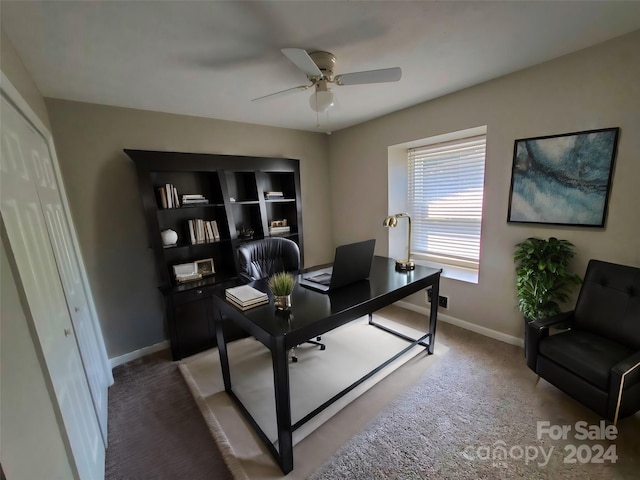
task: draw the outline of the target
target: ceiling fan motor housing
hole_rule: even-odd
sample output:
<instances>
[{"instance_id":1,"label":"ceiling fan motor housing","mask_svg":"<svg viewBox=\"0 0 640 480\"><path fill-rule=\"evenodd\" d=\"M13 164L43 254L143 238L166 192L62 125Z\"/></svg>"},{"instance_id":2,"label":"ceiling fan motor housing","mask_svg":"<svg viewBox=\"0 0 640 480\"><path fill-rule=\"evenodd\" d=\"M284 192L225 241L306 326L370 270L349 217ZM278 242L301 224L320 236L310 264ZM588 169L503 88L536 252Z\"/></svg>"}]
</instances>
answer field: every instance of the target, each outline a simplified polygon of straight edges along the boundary
<instances>
[{"instance_id":1,"label":"ceiling fan motor housing","mask_svg":"<svg viewBox=\"0 0 640 480\"><path fill-rule=\"evenodd\" d=\"M325 80L332 82L334 75L334 70L336 63L336 58L332 53L323 51L319 51L308 54L321 71Z\"/></svg>"}]
</instances>

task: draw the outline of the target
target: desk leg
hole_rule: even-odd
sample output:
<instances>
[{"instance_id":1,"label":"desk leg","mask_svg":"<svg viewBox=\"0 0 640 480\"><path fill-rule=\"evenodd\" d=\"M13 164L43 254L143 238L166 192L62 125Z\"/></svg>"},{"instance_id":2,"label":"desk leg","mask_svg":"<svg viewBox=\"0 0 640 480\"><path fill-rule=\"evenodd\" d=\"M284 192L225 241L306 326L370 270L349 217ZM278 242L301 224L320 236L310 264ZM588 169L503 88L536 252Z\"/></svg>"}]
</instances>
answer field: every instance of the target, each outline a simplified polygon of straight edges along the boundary
<instances>
[{"instance_id":1,"label":"desk leg","mask_svg":"<svg viewBox=\"0 0 640 480\"><path fill-rule=\"evenodd\" d=\"M222 313L218 310L215 323L216 339L219 352L222 373L225 389L225 391L230 392L231 390L231 383L228 356L224 334L222 326L223 322Z\"/></svg>"},{"instance_id":2,"label":"desk leg","mask_svg":"<svg viewBox=\"0 0 640 480\"><path fill-rule=\"evenodd\" d=\"M433 355L434 349L435 339L437 320L438 302L439 294L439 277L431 287L431 296L432 300L430 305L429 328L430 337L429 342L428 353Z\"/></svg>"},{"instance_id":3,"label":"desk leg","mask_svg":"<svg viewBox=\"0 0 640 480\"><path fill-rule=\"evenodd\" d=\"M271 352L273 365L277 425L278 429L279 459L280 466L284 474L286 474L293 470L293 456L292 433L289 376L288 358L287 351L284 344L284 338L280 337L275 339L275 345Z\"/></svg>"}]
</instances>

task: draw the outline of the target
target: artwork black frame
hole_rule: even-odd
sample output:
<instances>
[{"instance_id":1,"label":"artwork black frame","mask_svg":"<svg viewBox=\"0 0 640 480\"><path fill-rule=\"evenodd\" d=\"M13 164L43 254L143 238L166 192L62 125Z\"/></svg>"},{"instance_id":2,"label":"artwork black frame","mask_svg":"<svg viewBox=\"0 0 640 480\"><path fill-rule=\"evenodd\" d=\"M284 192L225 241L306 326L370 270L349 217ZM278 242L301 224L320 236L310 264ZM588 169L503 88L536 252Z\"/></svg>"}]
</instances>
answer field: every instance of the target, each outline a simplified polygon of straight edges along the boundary
<instances>
[{"instance_id":1,"label":"artwork black frame","mask_svg":"<svg viewBox=\"0 0 640 480\"><path fill-rule=\"evenodd\" d=\"M541 224L604 228L605 224L620 127L607 128L514 140L512 171L507 219L507 223Z\"/></svg>"}]
</instances>

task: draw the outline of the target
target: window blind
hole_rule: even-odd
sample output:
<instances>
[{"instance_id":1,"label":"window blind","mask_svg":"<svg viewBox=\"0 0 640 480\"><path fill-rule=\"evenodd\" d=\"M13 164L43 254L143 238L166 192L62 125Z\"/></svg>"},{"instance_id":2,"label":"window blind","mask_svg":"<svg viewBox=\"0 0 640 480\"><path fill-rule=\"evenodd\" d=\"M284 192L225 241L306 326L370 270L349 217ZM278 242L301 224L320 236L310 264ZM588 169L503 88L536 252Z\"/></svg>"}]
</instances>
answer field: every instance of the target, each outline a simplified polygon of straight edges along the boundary
<instances>
[{"instance_id":1,"label":"window blind","mask_svg":"<svg viewBox=\"0 0 640 480\"><path fill-rule=\"evenodd\" d=\"M412 253L442 262L469 267L477 269L479 263L485 155L486 151L486 135L485 135L415 148L408 150L408 204L413 223Z\"/></svg>"}]
</instances>

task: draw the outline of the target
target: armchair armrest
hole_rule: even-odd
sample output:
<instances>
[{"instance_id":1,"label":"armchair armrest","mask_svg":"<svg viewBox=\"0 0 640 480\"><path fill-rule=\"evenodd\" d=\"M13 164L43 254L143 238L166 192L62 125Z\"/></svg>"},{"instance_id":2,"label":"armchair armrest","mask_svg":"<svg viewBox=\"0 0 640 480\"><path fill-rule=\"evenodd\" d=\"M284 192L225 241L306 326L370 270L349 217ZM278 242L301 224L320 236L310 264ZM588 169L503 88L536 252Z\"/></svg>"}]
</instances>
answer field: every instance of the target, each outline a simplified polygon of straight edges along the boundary
<instances>
[{"instance_id":1,"label":"armchair armrest","mask_svg":"<svg viewBox=\"0 0 640 480\"><path fill-rule=\"evenodd\" d=\"M635 379L640 381L640 349L624 360L615 365L612 369L612 375L617 375L621 376L627 372L627 377L626 382L631 382L631 384L635 383L630 376L632 375L637 378Z\"/></svg>"},{"instance_id":2,"label":"armchair armrest","mask_svg":"<svg viewBox=\"0 0 640 480\"><path fill-rule=\"evenodd\" d=\"M566 324L570 325L573 319L574 310L565 312L543 319L536 320L526 323L525 328L525 357L529 368L537 373L536 369L538 349L540 340L548 336L550 326L562 324Z\"/></svg>"},{"instance_id":3,"label":"armchair armrest","mask_svg":"<svg viewBox=\"0 0 640 480\"><path fill-rule=\"evenodd\" d=\"M563 312L553 316L542 319L536 320L529 322L529 326L536 329L540 331L544 329L547 329L551 326L557 325L561 323L566 323L570 325L576 310L572 310L567 312Z\"/></svg>"},{"instance_id":4,"label":"armchair armrest","mask_svg":"<svg viewBox=\"0 0 640 480\"><path fill-rule=\"evenodd\" d=\"M614 366L611 371L609 394L609 410L610 418L612 417L615 425L620 413L620 407L623 401L624 390L639 383L640 383L640 350L636 352Z\"/></svg>"}]
</instances>

